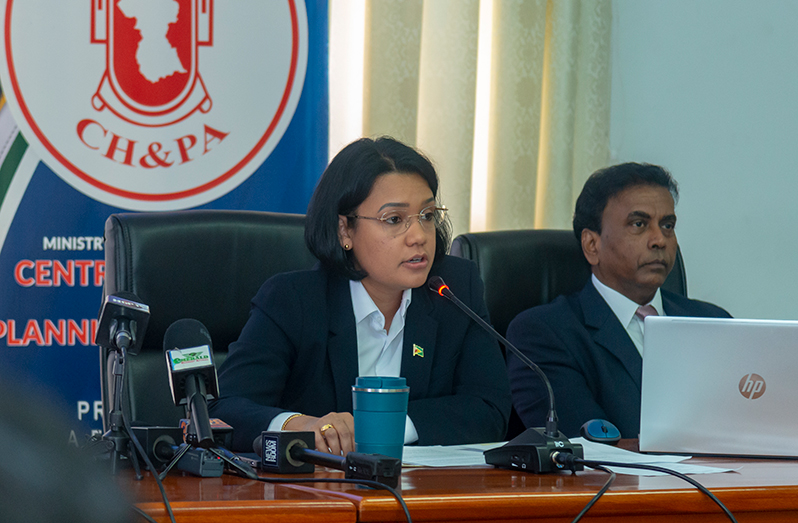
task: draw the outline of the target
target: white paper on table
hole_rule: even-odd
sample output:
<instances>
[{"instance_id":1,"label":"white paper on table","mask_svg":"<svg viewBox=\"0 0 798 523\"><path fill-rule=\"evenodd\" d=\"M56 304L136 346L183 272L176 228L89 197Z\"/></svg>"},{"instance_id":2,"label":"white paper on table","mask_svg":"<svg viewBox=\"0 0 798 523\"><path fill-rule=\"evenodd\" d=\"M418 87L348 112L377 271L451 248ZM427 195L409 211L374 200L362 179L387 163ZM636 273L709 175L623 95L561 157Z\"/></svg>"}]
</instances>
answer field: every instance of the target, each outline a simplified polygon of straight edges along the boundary
<instances>
[{"instance_id":1,"label":"white paper on table","mask_svg":"<svg viewBox=\"0 0 798 523\"><path fill-rule=\"evenodd\" d=\"M582 445L585 459L596 461L607 461L627 463L638 463L655 464L674 463L684 461L691 458L691 456L677 455L652 455L642 454L606 444L593 442L580 437L569 439L573 443L577 443Z\"/></svg>"},{"instance_id":2,"label":"white paper on table","mask_svg":"<svg viewBox=\"0 0 798 523\"><path fill-rule=\"evenodd\" d=\"M640 463L661 466L685 474L702 474L728 472L732 470L684 463L691 456L665 455L647 455L625 450L613 446L588 441L582 438L572 438L571 442L582 444L586 460L597 461L608 461L622 463ZM459 467L485 465L483 451L503 445L507 442L443 446L405 446L403 452L403 466L452 467ZM639 469L609 467L616 473L643 476L663 475L665 473Z\"/></svg>"},{"instance_id":3,"label":"white paper on table","mask_svg":"<svg viewBox=\"0 0 798 523\"><path fill-rule=\"evenodd\" d=\"M704 474L730 472L734 469L712 467L685 463L692 456L676 455L665 455L643 454L600 443L592 442L582 438L572 438L570 442L582 444L585 458L591 461L607 461L619 463L652 465L661 467L685 474ZM667 473L649 470L615 467L606 467L619 474L643 476L652 476L665 475Z\"/></svg>"},{"instance_id":4,"label":"white paper on table","mask_svg":"<svg viewBox=\"0 0 798 523\"><path fill-rule=\"evenodd\" d=\"M503 445L505 442L444 446L405 446L403 450L403 464L413 466L444 467L467 466L486 465L483 453L486 450Z\"/></svg>"}]
</instances>

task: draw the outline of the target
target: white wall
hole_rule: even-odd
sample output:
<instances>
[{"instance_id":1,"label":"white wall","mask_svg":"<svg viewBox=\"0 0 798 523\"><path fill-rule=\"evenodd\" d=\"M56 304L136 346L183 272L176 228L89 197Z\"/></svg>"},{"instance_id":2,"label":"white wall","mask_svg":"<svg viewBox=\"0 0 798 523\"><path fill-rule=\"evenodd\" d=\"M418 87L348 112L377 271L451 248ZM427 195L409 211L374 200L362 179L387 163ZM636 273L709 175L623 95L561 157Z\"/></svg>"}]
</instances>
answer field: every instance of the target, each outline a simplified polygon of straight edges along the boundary
<instances>
[{"instance_id":1,"label":"white wall","mask_svg":"<svg viewBox=\"0 0 798 523\"><path fill-rule=\"evenodd\" d=\"M685 258L690 296L720 304L736 317L798 319L798 185L798 2L790 0L613 0L611 146L613 161L645 161L666 166L680 184L677 234Z\"/></svg>"}]
</instances>

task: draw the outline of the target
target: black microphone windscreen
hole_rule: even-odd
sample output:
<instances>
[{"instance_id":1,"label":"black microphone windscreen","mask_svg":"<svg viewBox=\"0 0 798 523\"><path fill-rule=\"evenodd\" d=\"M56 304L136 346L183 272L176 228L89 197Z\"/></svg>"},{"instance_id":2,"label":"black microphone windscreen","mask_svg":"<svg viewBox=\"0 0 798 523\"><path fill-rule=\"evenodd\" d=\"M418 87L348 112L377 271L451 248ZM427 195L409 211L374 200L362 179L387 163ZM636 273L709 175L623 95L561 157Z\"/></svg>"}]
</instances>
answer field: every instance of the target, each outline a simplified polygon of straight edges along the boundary
<instances>
[{"instance_id":1,"label":"black microphone windscreen","mask_svg":"<svg viewBox=\"0 0 798 523\"><path fill-rule=\"evenodd\" d=\"M173 322L167 329L164 335L164 351L179 349L183 349L207 345L212 351L212 342L211 337L206 327L198 320L189 318L185 318Z\"/></svg>"},{"instance_id":2,"label":"black microphone windscreen","mask_svg":"<svg viewBox=\"0 0 798 523\"><path fill-rule=\"evenodd\" d=\"M115 338L121 329L131 329L127 333L130 337L132 342L128 349L129 354L137 354L142 345L150 314L148 306L142 302L136 294L126 291L118 291L105 297L99 313L98 322L94 343L108 349L119 349Z\"/></svg>"},{"instance_id":3,"label":"black microphone windscreen","mask_svg":"<svg viewBox=\"0 0 798 523\"><path fill-rule=\"evenodd\" d=\"M315 448L315 435L313 431L263 431L253 442L253 450L261 459L260 467L265 471L281 473L312 473L314 469L314 464L304 457L298 457L296 451ZM329 455L333 462L325 462L323 466L340 469L340 459Z\"/></svg>"},{"instance_id":4,"label":"black microphone windscreen","mask_svg":"<svg viewBox=\"0 0 798 523\"><path fill-rule=\"evenodd\" d=\"M441 289L445 287L449 288L445 283L441 276L434 275L429 278L428 283L429 289L438 294L442 294Z\"/></svg>"},{"instance_id":5,"label":"black microphone windscreen","mask_svg":"<svg viewBox=\"0 0 798 523\"><path fill-rule=\"evenodd\" d=\"M141 303L141 300L135 293L127 291L118 291L114 293L113 292L113 296L134 302Z\"/></svg>"}]
</instances>

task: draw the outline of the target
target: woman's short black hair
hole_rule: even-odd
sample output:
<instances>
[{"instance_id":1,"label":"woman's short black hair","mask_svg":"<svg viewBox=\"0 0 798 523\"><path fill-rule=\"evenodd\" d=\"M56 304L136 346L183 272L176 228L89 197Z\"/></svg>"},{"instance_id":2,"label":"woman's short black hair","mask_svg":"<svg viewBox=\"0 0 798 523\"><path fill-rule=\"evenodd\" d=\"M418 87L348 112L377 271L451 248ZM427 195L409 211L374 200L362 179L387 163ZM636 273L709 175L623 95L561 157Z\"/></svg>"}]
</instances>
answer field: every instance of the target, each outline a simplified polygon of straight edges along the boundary
<instances>
[{"instance_id":1,"label":"woman's short black hair","mask_svg":"<svg viewBox=\"0 0 798 523\"><path fill-rule=\"evenodd\" d=\"M576 203L573 219L573 230L577 240L581 242L582 230L587 229L601 234L601 224L603 212L609 200L624 190L632 186L645 185L659 186L667 189L674 199L674 203L678 202L678 185L667 170L659 166L650 164L629 162L612 166L596 171L588 178Z\"/></svg>"},{"instance_id":2,"label":"woman's short black hair","mask_svg":"<svg viewBox=\"0 0 798 523\"><path fill-rule=\"evenodd\" d=\"M375 182L379 176L391 173L417 174L424 178L437 202L439 181L435 170L429 159L415 149L389 137L381 137L376 139L362 138L348 145L335 156L324 172L310 200L305 225L305 241L308 248L327 268L352 280L360 280L368 275L355 267L352 251L344 251L340 244L338 234L339 215L350 216L369 195ZM447 218L442 225L436 228L436 244L435 261L440 260L448 250L451 239L451 225ZM349 225L353 226L353 219L349 218Z\"/></svg>"}]
</instances>

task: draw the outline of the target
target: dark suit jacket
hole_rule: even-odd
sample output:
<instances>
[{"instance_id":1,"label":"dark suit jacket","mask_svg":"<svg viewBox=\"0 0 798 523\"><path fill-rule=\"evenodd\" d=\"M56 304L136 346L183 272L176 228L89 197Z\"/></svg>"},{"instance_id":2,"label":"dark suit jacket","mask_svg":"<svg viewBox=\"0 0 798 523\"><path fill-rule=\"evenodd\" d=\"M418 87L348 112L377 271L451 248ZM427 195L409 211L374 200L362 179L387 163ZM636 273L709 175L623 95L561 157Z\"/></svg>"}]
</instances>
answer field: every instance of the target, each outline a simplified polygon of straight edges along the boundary
<instances>
[{"instance_id":1,"label":"dark suit jacket","mask_svg":"<svg viewBox=\"0 0 798 523\"><path fill-rule=\"evenodd\" d=\"M315 416L352 411L352 387L358 374L356 329L348 281L318 266L313 270L280 274L268 280L253 299L250 317L238 340L231 344L229 354L219 371L220 399L211 404L211 415L222 419L234 427L233 448L251 452L253 439L266 429L274 416L287 410ZM418 432L418 444L423 445L499 441L504 437L511 404L508 377L498 344L453 304L424 287L413 289L405 325L401 371L410 389L408 413ZM430 273L442 276L453 292L487 321L488 316L483 296L483 286L474 263L463 259L446 256L435 263ZM423 357L413 355L414 343L424 349Z\"/></svg>"},{"instance_id":2,"label":"dark suit jacket","mask_svg":"<svg viewBox=\"0 0 798 523\"><path fill-rule=\"evenodd\" d=\"M623 438L637 438L639 434L641 393L642 358L626 331L592 282L588 281L582 291L568 296L561 296L548 304L529 309L518 315L508 327L507 338L542 369L551 382L555 397L560 430L568 437L578 436L581 425L588 420L599 418L608 420L617 426ZM549 403L545 387L539 378L517 358L509 355L507 359L515 408L526 427L544 426ZM708 303L689 299L661 289L663 308L668 316L729 317L727 311Z\"/></svg>"}]
</instances>

